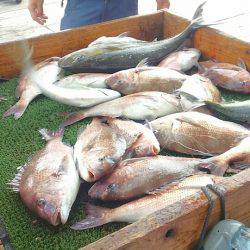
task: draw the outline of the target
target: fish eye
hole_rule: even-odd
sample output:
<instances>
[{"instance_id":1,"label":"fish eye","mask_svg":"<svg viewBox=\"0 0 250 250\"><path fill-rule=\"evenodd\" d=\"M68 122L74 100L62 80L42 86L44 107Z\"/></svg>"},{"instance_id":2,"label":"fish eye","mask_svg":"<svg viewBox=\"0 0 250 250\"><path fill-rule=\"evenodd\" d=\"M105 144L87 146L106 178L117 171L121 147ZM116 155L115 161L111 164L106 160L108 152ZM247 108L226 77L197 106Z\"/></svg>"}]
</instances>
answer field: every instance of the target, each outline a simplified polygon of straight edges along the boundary
<instances>
[{"instance_id":1,"label":"fish eye","mask_svg":"<svg viewBox=\"0 0 250 250\"><path fill-rule=\"evenodd\" d=\"M40 206L44 206L46 204L46 200L43 198L41 198L37 200L37 205Z\"/></svg>"},{"instance_id":2,"label":"fish eye","mask_svg":"<svg viewBox=\"0 0 250 250\"><path fill-rule=\"evenodd\" d=\"M120 84L122 83L122 80L118 80L117 83Z\"/></svg>"},{"instance_id":3,"label":"fish eye","mask_svg":"<svg viewBox=\"0 0 250 250\"><path fill-rule=\"evenodd\" d=\"M116 183L113 183L107 186L108 191L116 191L114 189L117 187Z\"/></svg>"},{"instance_id":4,"label":"fish eye","mask_svg":"<svg viewBox=\"0 0 250 250\"><path fill-rule=\"evenodd\" d=\"M98 161L102 161L101 162L105 160L106 157L102 157L98 159L100 160Z\"/></svg>"}]
</instances>

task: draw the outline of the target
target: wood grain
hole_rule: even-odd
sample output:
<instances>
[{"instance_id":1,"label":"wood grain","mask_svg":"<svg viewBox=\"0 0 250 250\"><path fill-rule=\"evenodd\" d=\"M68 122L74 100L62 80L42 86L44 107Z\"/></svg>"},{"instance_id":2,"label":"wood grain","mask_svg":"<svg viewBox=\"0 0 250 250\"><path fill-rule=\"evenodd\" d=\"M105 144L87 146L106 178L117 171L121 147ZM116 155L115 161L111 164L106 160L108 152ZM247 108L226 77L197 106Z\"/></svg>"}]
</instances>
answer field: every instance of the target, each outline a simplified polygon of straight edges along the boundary
<instances>
[{"instance_id":1,"label":"wood grain","mask_svg":"<svg viewBox=\"0 0 250 250\"><path fill-rule=\"evenodd\" d=\"M145 249L158 249L156 250L173 249L193 249L197 243L199 238L208 206L208 202L204 194L201 191L199 194L189 198L190 199L183 200L156 212L146 218L134 223L91 244L81 249L84 250L88 250L93 249L97 250L114 249L132 249L136 250ZM250 186L250 169L247 169L236 175L220 180L219 184L224 191L226 206L226 219L235 219L247 224L250 224L250 198L249 194ZM209 229L219 221L220 211L220 206L218 197L213 195L215 206L212 212L211 219L209 223ZM166 237L166 232L171 229L174 231L174 236Z\"/></svg>"},{"instance_id":2,"label":"wood grain","mask_svg":"<svg viewBox=\"0 0 250 250\"><path fill-rule=\"evenodd\" d=\"M201 28L194 33L193 40L194 47L200 49L204 59L208 59L213 58L217 60L222 62L226 62L236 64L238 63L240 58L244 60L249 70L250 68L250 43L243 41L239 40L213 28ZM181 32L190 22L188 20L165 11L164 14L164 37L170 37L175 35Z\"/></svg>"},{"instance_id":3,"label":"wood grain","mask_svg":"<svg viewBox=\"0 0 250 250\"><path fill-rule=\"evenodd\" d=\"M157 13L148 15L131 17L122 19L115 21L111 21L95 25L91 25L79 28L60 32L41 36L36 38L32 38L27 40L34 50L33 59L36 63L52 56L62 56L87 46L91 42L97 38L106 35L106 36L117 35L124 32L129 31L130 36L141 39L150 41L157 37L158 39L162 39L163 23L163 11ZM17 41L15 42L11 42L0 44L0 76L8 78L13 77L19 73L20 73L21 67L15 64L12 58L15 57L16 48L20 47L21 41Z\"/></svg>"}]
</instances>

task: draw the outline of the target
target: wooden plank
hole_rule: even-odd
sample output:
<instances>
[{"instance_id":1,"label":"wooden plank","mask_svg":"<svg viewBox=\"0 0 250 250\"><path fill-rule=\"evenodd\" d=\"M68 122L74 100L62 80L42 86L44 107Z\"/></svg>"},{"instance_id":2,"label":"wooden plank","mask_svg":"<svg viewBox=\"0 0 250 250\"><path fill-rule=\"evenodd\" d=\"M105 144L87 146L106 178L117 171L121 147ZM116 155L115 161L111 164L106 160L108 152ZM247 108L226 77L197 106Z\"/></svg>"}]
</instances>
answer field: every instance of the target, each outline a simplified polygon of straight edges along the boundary
<instances>
[{"instance_id":1,"label":"wooden plank","mask_svg":"<svg viewBox=\"0 0 250 250\"><path fill-rule=\"evenodd\" d=\"M204 194L201 191L199 194L182 201L158 211L148 217L130 225L95 242L81 249L88 250L93 249L97 250L114 249L158 249L156 250L165 249L193 249L199 239L205 216L207 212L208 202ZM219 183L224 191L226 206L226 219L235 219L247 224L250 224L250 198L249 194L250 186L250 169L247 169L238 174L231 177L223 178ZM220 214L220 206L218 197L213 194L213 199L215 202L215 206L212 212L211 219L209 222L209 229L218 222ZM166 238L166 233L170 230L173 230L174 235Z\"/></svg>"},{"instance_id":2,"label":"wooden plank","mask_svg":"<svg viewBox=\"0 0 250 250\"><path fill-rule=\"evenodd\" d=\"M237 64L240 58L244 60L249 70L250 68L250 43L243 41L237 39L213 28L203 28L196 31L193 38L194 46L199 49L200 49L202 54L205 59L213 58L219 61ZM165 11L164 14L164 37L171 37L181 32L190 22L186 19L180 17Z\"/></svg>"},{"instance_id":3,"label":"wooden plank","mask_svg":"<svg viewBox=\"0 0 250 250\"><path fill-rule=\"evenodd\" d=\"M136 38L150 41L157 37L157 38L162 39L163 21L163 12L161 11L153 14L142 16L136 16L103 23L96 25L91 25L79 28L46 35L34 38L28 39L27 40L34 49L33 58L36 63L52 56L62 56L87 46L92 41L101 36L106 35L106 36L117 35L128 30L131 36ZM20 68L13 62L10 55L15 53L15 48L20 45L20 41L15 42L11 42L0 44L0 76L5 77L12 77L20 72Z\"/></svg>"}]
</instances>

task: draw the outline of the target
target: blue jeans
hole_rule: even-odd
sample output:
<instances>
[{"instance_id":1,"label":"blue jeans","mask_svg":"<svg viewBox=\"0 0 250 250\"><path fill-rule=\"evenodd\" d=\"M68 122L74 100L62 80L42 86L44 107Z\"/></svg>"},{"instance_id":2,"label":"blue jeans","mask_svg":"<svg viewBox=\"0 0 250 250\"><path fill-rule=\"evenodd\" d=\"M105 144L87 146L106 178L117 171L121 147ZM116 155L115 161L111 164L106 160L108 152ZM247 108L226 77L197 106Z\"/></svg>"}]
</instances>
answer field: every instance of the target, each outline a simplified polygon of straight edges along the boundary
<instances>
[{"instance_id":1,"label":"blue jeans","mask_svg":"<svg viewBox=\"0 0 250 250\"><path fill-rule=\"evenodd\" d=\"M68 0L65 10L65 14L61 21L61 30L92 24L98 23L106 21L125 17L138 14L138 0Z\"/></svg>"}]
</instances>

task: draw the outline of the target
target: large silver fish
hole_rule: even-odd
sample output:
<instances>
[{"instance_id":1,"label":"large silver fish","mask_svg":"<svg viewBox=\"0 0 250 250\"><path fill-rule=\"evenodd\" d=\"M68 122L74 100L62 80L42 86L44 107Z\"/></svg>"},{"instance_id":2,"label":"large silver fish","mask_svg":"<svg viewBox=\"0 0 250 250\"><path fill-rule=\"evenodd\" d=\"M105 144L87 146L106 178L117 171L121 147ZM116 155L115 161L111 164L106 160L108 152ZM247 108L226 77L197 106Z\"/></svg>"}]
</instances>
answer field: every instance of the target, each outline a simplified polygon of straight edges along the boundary
<instances>
[{"instance_id":1,"label":"large silver fish","mask_svg":"<svg viewBox=\"0 0 250 250\"><path fill-rule=\"evenodd\" d=\"M74 113L68 116L61 126L64 127L72 124L85 118L90 117L98 116L117 117L121 117L130 119L135 120L153 120L157 118L165 115L183 111L182 110L179 100L176 96L161 92L150 91L148 92L142 92L129 95L121 97L111 101L103 103L88 109Z\"/></svg>"},{"instance_id":2,"label":"large silver fish","mask_svg":"<svg viewBox=\"0 0 250 250\"><path fill-rule=\"evenodd\" d=\"M73 158L73 152L72 148L62 143L61 139L62 135L62 132L53 133L43 129L40 132L47 142L45 147L37 152L35 154L27 164L22 167L10 183L13 190L19 192L21 198L27 207L38 214L42 219L46 220L51 224L55 226L61 223L65 224L68 218L72 206L76 198L80 185L80 181L76 167Z\"/></svg>"},{"instance_id":3,"label":"large silver fish","mask_svg":"<svg viewBox=\"0 0 250 250\"><path fill-rule=\"evenodd\" d=\"M78 89L74 88L69 88L57 86L56 85L47 83L43 80L36 77L34 80L39 88L43 94L51 99L67 105L79 107L89 107L105 102L115 99L121 96L119 92L113 90L101 88L96 88L82 87Z\"/></svg>"},{"instance_id":4,"label":"large silver fish","mask_svg":"<svg viewBox=\"0 0 250 250\"><path fill-rule=\"evenodd\" d=\"M67 61L63 59L59 61L59 65L64 69L73 72L116 72L122 70L131 68L136 66L143 59L147 58L150 64L154 65L158 65L162 59L172 52L176 50L195 30L199 28L208 26L213 24L204 24L202 17L203 5L206 3L204 2L199 5L196 11L190 24L184 31L174 37L158 41L153 42L130 48L103 53L95 55L80 55L74 60Z\"/></svg>"},{"instance_id":5,"label":"large silver fish","mask_svg":"<svg viewBox=\"0 0 250 250\"><path fill-rule=\"evenodd\" d=\"M146 44L150 43L149 42L140 40L130 37L126 36L129 34L126 32L114 37L109 37L103 36L90 43L87 48L84 48L77 51L75 51L63 57L60 61L60 65L76 65L81 58L84 57L88 57L95 56L114 51L130 48L140 46Z\"/></svg>"}]
</instances>

